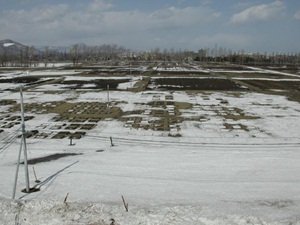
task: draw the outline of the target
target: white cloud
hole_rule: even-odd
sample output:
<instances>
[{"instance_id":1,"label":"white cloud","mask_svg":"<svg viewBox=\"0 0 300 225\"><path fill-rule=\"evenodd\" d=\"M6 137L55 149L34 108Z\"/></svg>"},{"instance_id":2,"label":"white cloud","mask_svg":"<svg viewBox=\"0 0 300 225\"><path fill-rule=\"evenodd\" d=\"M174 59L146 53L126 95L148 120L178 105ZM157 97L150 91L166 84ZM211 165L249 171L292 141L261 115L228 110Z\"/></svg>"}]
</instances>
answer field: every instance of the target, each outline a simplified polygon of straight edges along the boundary
<instances>
[{"instance_id":1,"label":"white cloud","mask_svg":"<svg viewBox=\"0 0 300 225\"><path fill-rule=\"evenodd\" d=\"M269 4L264 4L253 6L244 10L241 12L233 15L231 18L230 22L233 24L253 23L258 22L263 22L268 21L277 17L282 13L285 8L285 6L284 2L280 1L275 1Z\"/></svg>"},{"instance_id":2,"label":"white cloud","mask_svg":"<svg viewBox=\"0 0 300 225\"><path fill-rule=\"evenodd\" d=\"M101 11L105 11L114 7L115 6L111 3L107 2L103 0L94 0L93 2L88 5L88 9L92 11L96 11L100 12Z\"/></svg>"},{"instance_id":3,"label":"white cloud","mask_svg":"<svg viewBox=\"0 0 300 225\"><path fill-rule=\"evenodd\" d=\"M187 1L185 0L177 0L177 4L179 5L184 3L185 2Z\"/></svg>"},{"instance_id":4,"label":"white cloud","mask_svg":"<svg viewBox=\"0 0 300 225\"><path fill-rule=\"evenodd\" d=\"M204 5L210 5L212 2L212 0L201 0L201 3Z\"/></svg>"},{"instance_id":5,"label":"white cloud","mask_svg":"<svg viewBox=\"0 0 300 225\"><path fill-rule=\"evenodd\" d=\"M32 10L29 14L31 16L32 20L38 22L53 21L54 18L58 18L57 19L63 16L68 10L68 5L64 4L58 4L60 5L45 6L41 8L37 8ZM36 16L33 16L34 15Z\"/></svg>"},{"instance_id":6,"label":"white cloud","mask_svg":"<svg viewBox=\"0 0 300 225\"><path fill-rule=\"evenodd\" d=\"M300 9L299 11L295 13L294 17L295 19L300 20Z\"/></svg>"},{"instance_id":7,"label":"white cloud","mask_svg":"<svg viewBox=\"0 0 300 225\"><path fill-rule=\"evenodd\" d=\"M149 18L150 22L153 26L162 27L160 28L180 27L191 26L196 24L200 25L209 22L218 18L221 16L221 13L199 7L190 7L182 8L170 7L164 9L158 10L150 14Z\"/></svg>"},{"instance_id":8,"label":"white cloud","mask_svg":"<svg viewBox=\"0 0 300 225\"><path fill-rule=\"evenodd\" d=\"M172 17L176 14L176 8L174 7L168 7L170 8L166 8L164 9L158 10L154 12L151 15L150 14L151 18L155 19L162 20L168 19Z\"/></svg>"},{"instance_id":9,"label":"white cloud","mask_svg":"<svg viewBox=\"0 0 300 225\"><path fill-rule=\"evenodd\" d=\"M211 9L202 7L169 7L150 12L137 10L123 11L115 10L114 6L109 1L101 0L96 0L87 5L66 4L37 6L29 10L24 9L3 11L0 14L0 35L19 40L20 37L31 44L38 42L42 45L72 44L78 42L85 42L88 44L101 44L102 40L122 44L133 40L132 36L139 37L144 36L150 44L152 36L162 33L166 34L172 32L174 34L180 30L190 30L193 28L197 30L220 17L220 13ZM120 40L122 43L115 42Z\"/></svg>"},{"instance_id":10,"label":"white cloud","mask_svg":"<svg viewBox=\"0 0 300 225\"><path fill-rule=\"evenodd\" d=\"M234 3L234 8L242 10L243 9L249 8L250 7L254 5L253 2L239 2L235 4Z\"/></svg>"},{"instance_id":11,"label":"white cloud","mask_svg":"<svg viewBox=\"0 0 300 225\"><path fill-rule=\"evenodd\" d=\"M136 25L144 24L144 28L157 28L170 26L175 27L187 26L197 24L202 24L218 18L221 14L212 10L199 7L170 7L161 9L151 12L145 12L137 10L125 11L121 11L111 10L113 5L103 0L94 0L92 3L84 7L71 8L71 5L64 4L54 5L46 5L41 7L37 7L30 10L10 10L0 14L0 19L3 23L7 22L8 26L20 26L25 27L29 24L34 30L35 26L41 26L48 22L60 21L60 26L62 27L66 26L70 29L74 26L79 26L83 25L92 27L98 29L93 25L104 25L104 29L107 26L116 26L120 29L120 25L125 26L125 28L136 28Z\"/></svg>"}]
</instances>

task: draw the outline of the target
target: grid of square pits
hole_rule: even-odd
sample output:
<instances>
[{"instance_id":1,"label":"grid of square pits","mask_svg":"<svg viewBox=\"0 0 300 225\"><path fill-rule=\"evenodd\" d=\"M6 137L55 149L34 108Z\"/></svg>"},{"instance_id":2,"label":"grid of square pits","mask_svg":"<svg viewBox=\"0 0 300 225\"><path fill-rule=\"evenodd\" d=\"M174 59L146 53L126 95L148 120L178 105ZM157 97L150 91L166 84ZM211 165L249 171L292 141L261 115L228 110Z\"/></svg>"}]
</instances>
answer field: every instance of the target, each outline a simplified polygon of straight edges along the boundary
<instances>
[{"instance_id":1,"label":"grid of square pits","mask_svg":"<svg viewBox=\"0 0 300 225\"><path fill-rule=\"evenodd\" d=\"M7 129L11 128L15 126L20 126L21 122L21 117L17 115L3 115L5 116L0 116L0 128L3 129ZM34 118L34 116L25 116L24 119L26 121L30 120Z\"/></svg>"},{"instance_id":2,"label":"grid of square pits","mask_svg":"<svg viewBox=\"0 0 300 225\"><path fill-rule=\"evenodd\" d=\"M70 138L79 139L86 135L87 131L88 131L94 128L101 119L97 118L85 118L77 117L57 116L53 118L49 121L50 122L40 124L36 129L40 131L32 136L32 138L50 138L57 139Z\"/></svg>"},{"instance_id":3,"label":"grid of square pits","mask_svg":"<svg viewBox=\"0 0 300 225\"><path fill-rule=\"evenodd\" d=\"M209 135L212 133L217 134L221 137L267 137L270 135L262 129L254 125L252 120L257 117L250 115L245 115L242 109L228 106L228 100L221 98L214 98L208 95L190 94L189 96L189 100L194 103L190 113L198 116L194 117L197 122L195 122L195 126L203 131ZM230 119L233 117L234 119Z\"/></svg>"},{"instance_id":4,"label":"grid of square pits","mask_svg":"<svg viewBox=\"0 0 300 225\"><path fill-rule=\"evenodd\" d=\"M257 127L253 124L253 120L256 119L255 116L245 114L241 109L234 107L230 107L227 100L222 98L214 98L208 94L188 94L189 102L193 103L193 108L181 111L186 114L190 114L189 121L191 117L195 126L205 132L209 137L212 133L217 134L221 137L267 137L270 135L262 129ZM174 100L174 96L171 94L153 94L142 94L141 97L147 101L152 101L153 105L136 104L134 109L142 112L140 116L135 115L127 117L127 120L124 126L126 127L138 129L151 129L155 131L169 131L169 134L176 136L180 135L180 129L181 123L184 119L182 117L178 117L180 114L174 105L165 103L162 101L170 101Z\"/></svg>"},{"instance_id":5,"label":"grid of square pits","mask_svg":"<svg viewBox=\"0 0 300 225\"><path fill-rule=\"evenodd\" d=\"M25 111L27 112L40 114L53 113L57 113L57 110L62 110L61 115L56 117L52 118L49 122L38 125L35 130L27 130L27 138L56 138L54 139L70 138L79 139L84 136L86 132L94 128L101 119L101 115L107 115L108 111L105 103L97 103L82 102L74 104L70 104L65 108L64 102L48 102L44 103L33 103L25 105ZM15 125L20 124L20 117L16 116L4 116L0 118L0 126L5 128L9 128ZM10 110L11 113L19 109L18 108L12 107ZM34 118L26 116L24 120L28 120ZM92 115L94 116L88 117L83 116L83 114L88 115ZM94 115L98 117L95 118Z\"/></svg>"},{"instance_id":6,"label":"grid of square pits","mask_svg":"<svg viewBox=\"0 0 300 225\"><path fill-rule=\"evenodd\" d=\"M140 111L141 113L140 115L136 115L126 116L126 121L124 125L126 127L131 128L148 130L149 129L156 131L168 131L170 135L175 135L173 136L179 135L181 119L177 117L178 111L175 105L171 102L174 98L172 94L153 94L149 93L145 94L142 93L140 98L145 100L145 102L151 102L151 105L147 104L135 104L135 111Z\"/></svg>"}]
</instances>

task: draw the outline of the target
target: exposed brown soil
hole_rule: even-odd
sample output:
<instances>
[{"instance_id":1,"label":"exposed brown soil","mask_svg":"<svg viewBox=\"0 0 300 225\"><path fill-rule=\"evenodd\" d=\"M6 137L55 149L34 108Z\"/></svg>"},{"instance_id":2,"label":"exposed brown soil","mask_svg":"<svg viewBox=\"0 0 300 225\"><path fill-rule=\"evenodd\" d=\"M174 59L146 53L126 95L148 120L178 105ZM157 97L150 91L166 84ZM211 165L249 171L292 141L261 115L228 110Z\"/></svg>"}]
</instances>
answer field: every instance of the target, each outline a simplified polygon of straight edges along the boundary
<instances>
[{"instance_id":1,"label":"exposed brown soil","mask_svg":"<svg viewBox=\"0 0 300 225\"><path fill-rule=\"evenodd\" d=\"M177 90L226 90L230 91L239 90L246 90L243 87L231 80L227 79L223 79L205 78L201 79L197 78L159 78L157 79L153 79L152 78L151 83L157 85L158 89Z\"/></svg>"},{"instance_id":2,"label":"exposed brown soil","mask_svg":"<svg viewBox=\"0 0 300 225\"><path fill-rule=\"evenodd\" d=\"M55 154L43 157L32 159L31 159L27 161L29 165L33 165L39 163L47 162L59 159L65 157L78 155L82 155L82 153L78 154L74 153L58 153L56 154ZM23 164L22 162L21 164Z\"/></svg>"},{"instance_id":3,"label":"exposed brown soil","mask_svg":"<svg viewBox=\"0 0 300 225\"><path fill-rule=\"evenodd\" d=\"M74 80L62 81L61 84L65 84L70 85L69 89L106 89L109 85L109 89L112 90L116 90L119 84L123 83L128 82L131 80L129 79L97 79L93 80L86 80L88 81L80 80ZM83 87L85 86L83 85L95 85L93 86Z\"/></svg>"},{"instance_id":4,"label":"exposed brown soil","mask_svg":"<svg viewBox=\"0 0 300 225\"><path fill-rule=\"evenodd\" d=\"M27 76L29 77L25 77L21 76L23 77L17 77L4 79L0 79L0 83L25 83L25 84L38 82L41 79L39 78L33 77Z\"/></svg>"},{"instance_id":5,"label":"exposed brown soil","mask_svg":"<svg viewBox=\"0 0 300 225\"><path fill-rule=\"evenodd\" d=\"M262 90L268 90L273 89L295 91L300 91L300 80L298 81L284 81L280 80L276 81L262 80L243 80L243 83L245 83L258 88Z\"/></svg>"}]
</instances>

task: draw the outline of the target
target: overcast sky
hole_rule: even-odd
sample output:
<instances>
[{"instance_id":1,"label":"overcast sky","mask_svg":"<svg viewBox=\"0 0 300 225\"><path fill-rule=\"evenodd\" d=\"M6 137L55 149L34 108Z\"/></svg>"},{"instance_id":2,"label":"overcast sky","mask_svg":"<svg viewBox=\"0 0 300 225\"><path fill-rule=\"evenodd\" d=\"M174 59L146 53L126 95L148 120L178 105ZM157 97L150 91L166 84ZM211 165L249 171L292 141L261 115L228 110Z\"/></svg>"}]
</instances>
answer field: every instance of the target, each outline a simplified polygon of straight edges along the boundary
<instances>
[{"instance_id":1,"label":"overcast sky","mask_svg":"<svg viewBox=\"0 0 300 225\"><path fill-rule=\"evenodd\" d=\"M117 44L135 50L149 50L158 47L162 50L168 48L197 51L198 49L208 47L212 48L216 46L229 48L235 51L242 50L246 52L300 52L300 0L164 0L53 0L49 1L43 0L0 0L0 39L12 39L26 45L45 46L43 45L56 46L69 45L77 43L84 43L88 45Z\"/></svg>"}]
</instances>

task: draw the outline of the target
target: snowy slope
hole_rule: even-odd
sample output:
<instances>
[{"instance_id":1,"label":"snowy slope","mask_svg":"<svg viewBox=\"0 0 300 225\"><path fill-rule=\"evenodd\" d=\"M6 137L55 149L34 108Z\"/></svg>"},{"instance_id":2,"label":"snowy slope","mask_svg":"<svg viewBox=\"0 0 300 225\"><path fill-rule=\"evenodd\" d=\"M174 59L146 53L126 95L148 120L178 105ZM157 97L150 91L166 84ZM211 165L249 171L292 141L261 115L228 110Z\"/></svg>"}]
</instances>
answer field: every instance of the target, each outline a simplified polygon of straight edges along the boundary
<instances>
[{"instance_id":1,"label":"snowy slope","mask_svg":"<svg viewBox=\"0 0 300 225\"><path fill-rule=\"evenodd\" d=\"M111 101L116 103L124 111L138 110L147 111L150 106L146 104L156 99L165 99L166 95L173 95L173 101L193 103L193 108L180 110L181 116L191 119L178 124L180 137L169 137L169 131L157 131L127 127L124 122L116 120L101 120L94 129L90 130L84 138L74 141L76 145L70 146L68 139L27 139L28 153L29 160L58 153L71 153L78 154L51 161L29 165L30 184L40 188L40 192L25 194L19 191L25 187L24 168L21 164L18 182L16 200L11 200L12 191L20 140L16 139L9 147L0 150L0 209L2 213L0 224L110 224L111 217L119 224L296 224L300 224L300 141L299 137L300 111L299 103L289 101L282 96L253 93L244 93L237 96L227 93L205 93L189 95L184 92L150 92L136 93L113 91L110 95ZM107 92L81 92L67 91L62 94L44 94L33 90L24 93L26 103L61 101L65 100L72 103L87 102L106 102ZM40 124L46 125L45 131L50 132L54 114L39 114L27 113L36 117L26 122L27 130L39 129ZM256 117L258 119L229 120L223 116L223 107L234 114L234 108L243 109L244 115ZM19 101L19 93L2 92L0 98ZM10 132L0 133L0 140L4 140L9 135L17 135L19 126L15 126ZM129 213L124 210L121 195L129 205ZM35 170L41 183L34 183L33 166ZM7 114L8 107L0 107L1 116ZM224 128L224 123L231 124L234 129L230 131ZM151 115L144 113L142 118L153 119ZM242 130L241 124L248 127L249 131ZM109 137L113 137L114 147L111 146ZM205 121L194 121L198 118L206 117ZM67 204L63 202L68 192ZM229 103L220 106L222 100Z\"/></svg>"}]
</instances>

